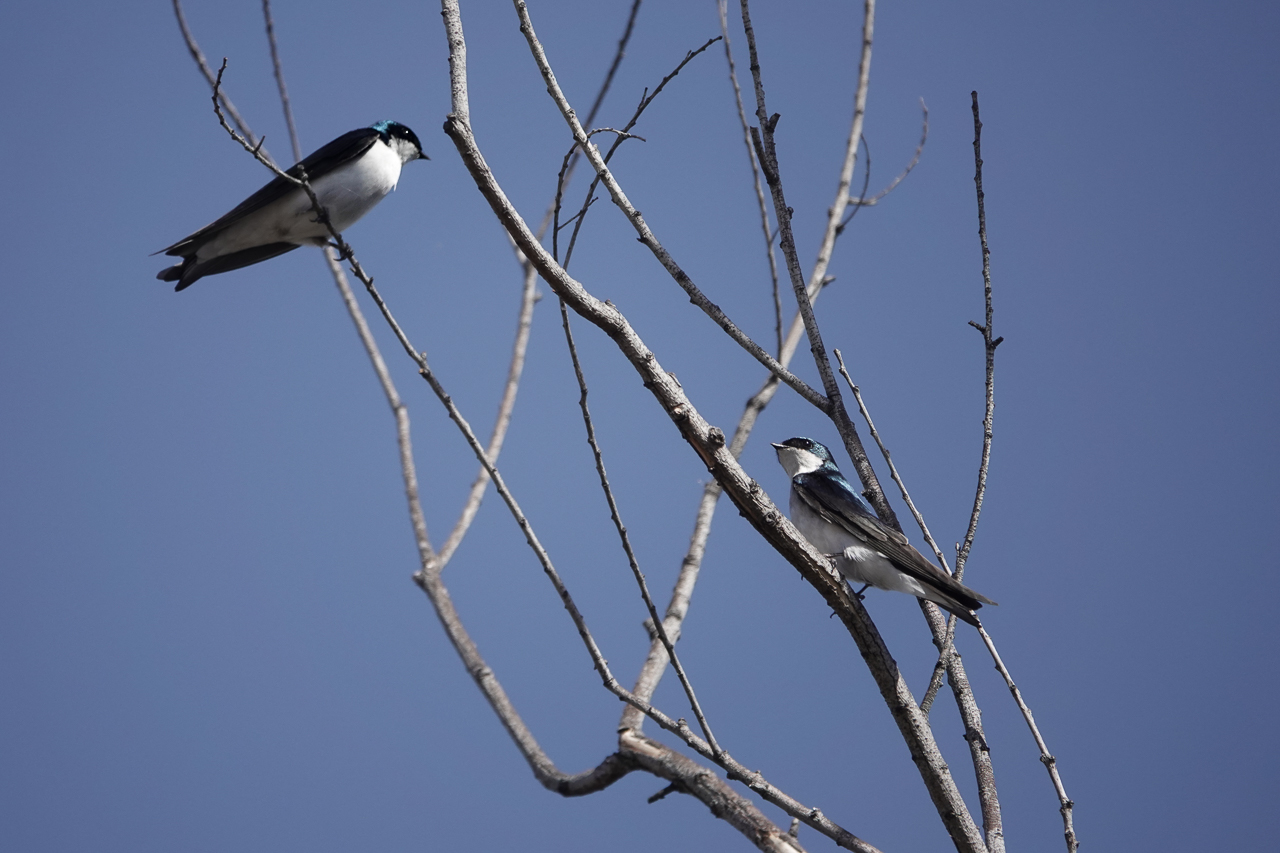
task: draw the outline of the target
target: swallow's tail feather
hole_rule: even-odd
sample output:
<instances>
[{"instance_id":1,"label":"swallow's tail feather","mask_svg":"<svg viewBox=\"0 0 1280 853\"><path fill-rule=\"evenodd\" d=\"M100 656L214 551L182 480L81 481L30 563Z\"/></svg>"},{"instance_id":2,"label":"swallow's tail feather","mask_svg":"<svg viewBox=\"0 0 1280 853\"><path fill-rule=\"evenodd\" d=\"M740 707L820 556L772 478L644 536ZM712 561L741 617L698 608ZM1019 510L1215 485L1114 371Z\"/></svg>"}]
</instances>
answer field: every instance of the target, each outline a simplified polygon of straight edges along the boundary
<instances>
[{"instance_id":1,"label":"swallow's tail feather","mask_svg":"<svg viewBox=\"0 0 1280 853\"><path fill-rule=\"evenodd\" d=\"M175 291L183 290L202 277L245 267L278 256L300 247L297 243L279 242L257 246L237 252L216 257L204 262L197 262L195 256L185 258L182 263L167 268L158 273L157 278L163 281L178 281Z\"/></svg>"},{"instance_id":2,"label":"swallow's tail feather","mask_svg":"<svg viewBox=\"0 0 1280 853\"><path fill-rule=\"evenodd\" d=\"M983 605L976 602L972 607L935 588L928 589L924 597L956 616L963 621L976 627L982 627L973 611Z\"/></svg>"}]
</instances>

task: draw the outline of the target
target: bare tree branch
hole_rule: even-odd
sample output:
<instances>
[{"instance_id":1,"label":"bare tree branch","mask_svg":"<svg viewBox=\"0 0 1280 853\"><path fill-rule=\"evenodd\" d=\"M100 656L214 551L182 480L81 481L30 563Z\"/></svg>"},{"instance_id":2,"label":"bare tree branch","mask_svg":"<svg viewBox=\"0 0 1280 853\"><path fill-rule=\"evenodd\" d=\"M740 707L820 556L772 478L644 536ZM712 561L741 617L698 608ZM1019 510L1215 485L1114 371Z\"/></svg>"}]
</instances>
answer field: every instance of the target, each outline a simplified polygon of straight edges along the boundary
<instances>
[{"instance_id":1,"label":"bare tree branch","mask_svg":"<svg viewBox=\"0 0 1280 853\"><path fill-rule=\"evenodd\" d=\"M1072 813L1074 802L1067 796L1056 765L1056 758L1050 753L1031 712L1003 662L991 638L985 629L979 628L979 633L986 645L987 649L1015 700L1032 734L1041 753L1040 759L1047 769L1060 803L1060 812L1063 819L1065 839L1068 853L1076 853L1079 844L1074 830Z\"/></svg>"},{"instance_id":2,"label":"bare tree branch","mask_svg":"<svg viewBox=\"0 0 1280 853\"><path fill-rule=\"evenodd\" d=\"M971 93L974 122L975 181L978 207L979 232L982 254L985 303L985 324L969 323L983 335L986 364L986 405L983 423L983 444L978 479L973 508L965 537L957 555L957 575L961 577L974 539L985 494L993 434L994 398L994 352L1004 338L993 338L993 310L990 271L990 254L987 241L984 196L982 185L981 128L977 91Z\"/></svg>"},{"instance_id":3,"label":"bare tree branch","mask_svg":"<svg viewBox=\"0 0 1280 853\"><path fill-rule=\"evenodd\" d=\"M530 338L534 307L538 299L536 284L537 276L533 266L522 261L521 266L523 275L522 294L516 333L507 375L494 424L486 450L487 457L496 461L501 452L511 420ZM482 464L471 487L459 517L440 550L439 559L441 569L448 564L465 536L478 511L491 478Z\"/></svg>"},{"instance_id":4,"label":"bare tree branch","mask_svg":"<svg viewBox=\"0 0 1280 853\"><path fill-rule=\"evenodd\" d=\"M582 413L588 441L592 451L597 472L615 528L649 614L654 633L661 642L674 668L708 744L717 755L723 752L715 739L694 690L667 634L650 595L645 577L641 570L609 481L601 449L597 438L588 403L589 392L573 336L567 307L561 298L560 307L563 327L575 375L580 391L579 405Z\"/></svg>"},{"instance_id":5,"label":"bare tree branch","mask_svg":"<svg viewBox=\"0 0 1280 853\"><path fill-rule=\"evenodd\" d=\"M717 503L723 489L717 480L712 479L705 486L696 516L691 541L681 566L662 625L673 643L677 641L692 597L709 537ZM735 459L740 457L760 414L767 406L780 386L777 376L769 374L759 391L748 400L729 444L729 450ZM651 698L662 676L667 660L665 647L655 636L632 692L646 699ZM803 332L802 320L797 313L793 318L779 356L780 363L787 365L794 356ZM643 722L643 716L629 705L624 711L620 725L624 727L639 727ZM811 283L809 290L811 300L816 300L823 287Z\"/></svg>"},{"instance_id":6,"label":"bare tree branch","mask_svg":"<svg viewBox=\"0 0 1280 853\"><path fill-rule=\"evenodd\" d=\"M576 313L593 323L615 342L654 396L748 520L815 586L839 615L858 645L907 742L944 822L961 851L984 851L985 847L930 732L892 658L862 605L851 597L825 557L814 550L738 464L726 447L723 433L707 423L616 308L591 296L542 248L496 182L474 140L471 130L454 112L446 121L446 130L495 215L535 264L544 280ZM838 840L831 824L819 813L808 811L723 754L716 762L729 771L730 779L737 779L806 824ZM684 726L673 730L703 756L716 760L708 746ZM456 15L456 0L441 0L447 15ZM654 710L644 710L665 729L667 724Z\"/></svg>"},{"instance_id":7,"label":"bare tree branch","mask_svg":"<svg viewBox=\"0 0 1280 853\"><path fill-rule=\"evenodd\" d=\"M561 90L531 23L524 0L513 0L521 22L521 29L547 86L548 91L597 174L601 178L613 201L625 214L643 243L689 296L691 301L716 322L734 341L812 404L826 412L828 404L822 395L782 366L734 323L718 306L705 296L656 238L639 212L631 203L613 176L598 149L589 140L575 113Z\"/></svg>"},{"instance_id":8,"label":"bare tree branch","mask_svg":"<svg viewBox=\"0 0 1280 853\"><path fill-rule=\"evenodd\" d=\"M919 162L928 136L928 109L922 97L920 103L922 111L922 132L920 141L912 158L902 172L898 174L891 183L873 196L867 197L864 190L858 198L850 198L848 202L849 206L855 208L841 224L840 229L843 230L857 212L857 208L875 205L897 187L911 172Z\"/></svg>"},{"instance_id":9,"label":"bare tree branch","mask_svg":"<svg viewBox=\"0 0 1280 853\"><path fill-rule=\"evenodd\" d=\"M761 127L752 131L763 173L771 192L781 248L815 363L819 371L827 404L820 407L832 420L865 488L870 492L871 500L882 520L894 527L898 526L896 515L886 499L854 425L845 407L807 294L790 224L792 212L786 202L774 140L774 131L780 115L768 116L755 36L750 17L748 0L740 0L741 15L747 40L757 105L756 114ZM858 142L862 134L874 23L874 0L865 0L862 45L854 116L835 205L829 211L828 224L816 264L825 272L839 225L839 219L846 207Z\"/></svg>"},{"instance_id":10,"label":"bare tree branch","mask_svg":"<svg viewBox=\"0 0 1280 853\"><path fill-rule=\"evenodd\" d=\"M185 43L193 60L211 88L217 91L218 83L214 73L209 66L204 55L187 24L180 0L172 0L175 16ZM259 151L271 165L275 163L262 145L263 140L256 137L240 115L224 92L218 95L223 107L233 120L243 136L250 141L251 146Z\"/></svg>"},{"instance_id":11,"label":"bare tree branch","mask_svg":"<svg viewBox=\"0 0 1280 853\"><path fill-rule=\"evenodd\" d=\"M762 230L770 272L775 315L777 342L779 361L783 346L782 313L777 265L774 253L774 234L771 228L756 155L751 139L731 48L727 22L727 0L717 0L717 8L722 34L730 81L734 92L735 102L750 166L761 220Z\"/></svg>"},{"instance_id":12,"label":"bare tree branch","mask_svg":"<svg viewBox=\"0 0 1280 853\"><path fill-rule=\"evenodd\" d=\"M283 74L282 64L280 59L272 14L270 6L270 0L262 0L263 13L275 78L292 146L295 162L301 161L303 156Z\"/></svg>"}]
</instances>

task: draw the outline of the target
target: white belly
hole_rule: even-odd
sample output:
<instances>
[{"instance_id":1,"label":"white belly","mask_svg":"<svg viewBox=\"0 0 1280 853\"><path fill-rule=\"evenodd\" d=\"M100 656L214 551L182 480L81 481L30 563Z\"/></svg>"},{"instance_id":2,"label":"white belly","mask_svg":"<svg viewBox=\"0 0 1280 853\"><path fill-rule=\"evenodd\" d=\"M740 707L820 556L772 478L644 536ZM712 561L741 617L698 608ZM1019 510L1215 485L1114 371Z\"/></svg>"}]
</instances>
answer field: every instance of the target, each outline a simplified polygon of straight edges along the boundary
<instances>
[{"instance_id":1,"label":"white belly","mask_svg":"<svg viewBox=\"0 0 1280 853\"><path fill-rule=\"evenodd\" d=\"M363 156L312 182L313 189L327 211L336 230L343 231L362 217L396 187L401 168L400 158L384 143L377 141ZM219 235L202 246L196 258L201 261L261 245L278 242L322 245L330 239L328 229L318 221L308 197L301 189L297 189L223 230Z\"/></svg>"},{"instance_id":2,"label":"white belly","mask_svg":"<svg viewBox=\"0 0 1280 853\"><path fill-rule=\"evenodd\" d=\"M827 555L837 555L836 564L841 574L856 585L869 584L880 589L903 592L924 597L925 591L919 583L899 570L882 554L843 528L829 523L812 510L792 489L790 500L790 513L792 522L816 549Z\"/></svg>"}]
</instances>

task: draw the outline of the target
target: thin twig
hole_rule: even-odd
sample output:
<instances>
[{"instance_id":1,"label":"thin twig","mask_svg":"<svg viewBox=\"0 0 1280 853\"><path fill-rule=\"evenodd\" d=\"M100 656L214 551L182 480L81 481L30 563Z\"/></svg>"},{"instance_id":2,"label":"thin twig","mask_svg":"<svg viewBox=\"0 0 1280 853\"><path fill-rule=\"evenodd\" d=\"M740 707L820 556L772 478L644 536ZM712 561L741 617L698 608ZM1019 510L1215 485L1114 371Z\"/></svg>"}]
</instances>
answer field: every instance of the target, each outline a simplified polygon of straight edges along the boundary
<instances>
[{"instance_id":1,"label":"thin twig","mask_svg":"<svg viewBox=\"0 0 1280 853\"><path fill-rule=\"evenodd\" d=\"M860 389L852 380L845 365L841 351L837 348L833 351L838 363L839 372L846 381L858 405L860 412L867 424L870 434L880 450L894 482L898 485L901 495L922 533L924 538L934 552L942 568L950 575L951 570L942 551L933 538L923 517L912 500L906 487L893 462L889 451L878 434L861 394Z\"/></svg>"},{"instance_id":2,"label":"thin twig","mask_svg":"<svg viewBox=\"0 0 1280 853\"><path fill-rule=\"evenodd\" d=\"M274 27L274 22L270 6L270 0L262 0L263 13L275 78L293 150L295 162L301 161L303 156L283 74Z\"/></svg>"},{"instance_id":3,"label":"thin twig","mask_svg":"<svg viewBox=\"0 0 1280 853\"><path fill-rule=\"evenodd\" d=\"M994 398L994 358L996 349L1004 338L993 338L993 309L990 270L990 254L987 240L984 195L982 183L981 128L977 91L971 93L974 126L975 181L977 200L985 301L985 322L981 325L971 320L969 324L982 333L985 350L985 411L983 423L983 443L975 499L967 531L957 555L957 575L961 577L973 543L985 494L993 434Z\"/></svg>"},{"instance_id":4,"label":"thin twig","mask_svg":"<svg viewBox=\"0 0 1280 853\"><path fill-rule=\"evenodd\" d=\"M716 37L709 40L697 49L689 51L673 71L664 77L651 93L646 89L630 119L621 131L615 131L616 137L603 158L604 163L609 163L621 144L628 138L639 138L644 141L642 137L634 137L627 132L636 125L644 112L671 80L675 78L685 66L720 38ZM596 201L594 194L602 178L597 173L588 188L584 202L578 213L568 221L578 220L575 225L562 263L567 269L588 208ZM554 216L557 223L556 231L563 226L559 224L559 215L562 193L572 164L571 155L582 148L576 141L565 158L558 180ZM558 260L558 242L553 231L553 254ZM593 130L586 135L588 139L599 130Z\"/></svg>"},{"instance_id":5,"label":"thin twig","mask_svg":"<svg viewBox=\"0 0 1280 853\"><path fill-rule=\"evenodd\" d=\"M930 714L932 706L941 687L949 663L954 652L954 632L957 619L952 614L947 620L942 650L932 672L924 695L920 702L921 710L926 716Z\"/></svg>"},{"instance_id":6,"label":"thin twig","mask_svg":"<svg viewBox=\"0 0 1280 853\"><path fill-rule=\"evenodd\" d=\"M610 89L617 70L626 55L626 49L633 32L636 19L642 0L634 0L622 35L619 40L613 59L584 122L585 127L592 127L596 117ZM557 196L571 179L582 153L575 145L570 151L557 186ZM549 206L537 232L540 239L544 235L553 215L553 207Z\"/></svg>"},{"instance_id":7,"label":"thin twig","mask_svg":"<svg viewBox=\"0 0 1280 853\"><path fill-rule=\"evenodd\" d=\"M525 264L518 323L506 380L486 453L490 459L496 460L500 455L511 420L530 338L534 306L538 300L536 272L531 265ZM478 511L490 479L487 469L481 466L471 487L459 517L440 550L439 559L441 568L448 564L466 534Z\"/></svg>"},{"instance_id":8,"label":"thin twig","mask_svg":"<svg viewBox=\"0 0 1280 853\"><path fill-rule=\"evenodd\" d=\"M1076 853L1078 842L1073 825L1073 812L1074 802L1067 796L1056 765L1056 759L1049 751L1047 745L1036 724L1032 713L1002 660L991 638L983 627L978 630L997 669L1003 677L1025 720L1041 753L1040 759L1047 769L1060 803L1060 812L1063 818L1065 839L1068 853Z\"/></svg>"},{"instance_id":9,"label":"thin twig","mask_svg":"<svg viewBox=\"0 0 1280 853\"><path fill-rule=\"evenodd\" d=\"M173 9L182 35L189 52L200 71L212 89L218 90L218 81L208 64L204 55L188 26L180 0L172 0ZM271 164L275 163L262 145L263 140L256 137L242 118L229 98L223 92L218 95L223 106L243 135Z\"/></svg>"},{"instance_id":10,"label":"thin twig","mask_svg":"<svg viewBox=\"0 0 1280 853\"><path fill-rule=\"evenodd\" d=\"M859 198L865 196L870 183L871 169L871 157L868 144L864 133L859 139L864 153L864 179ZM843 232L861 209L862 205L856 203L851 196L848 204L852 209L846 218L841 221L836 231L837 237Z\"/></svg>"},{"instance_id":11,"label":"thin twig","mask_svg":"<svg viewBox=\"0 0 1280 853\"><path fill-rule=\"evenodd\" d=\"M911 172L919 162L928 136L928 109L922 97L920 103L922 111L922 135L914 154L912 158L902 172L898 174L891 183L873 196L867 198L865 190L858 198L850 198L848 204L855 208L875 205L897 187ZM842 230L857 212L856 208L841 225Z\"/></svg>"},{"instance_id":12,"label":"thin twig","mask_svg":"<svg viewBox=\"0 0 1280 853\"><path fill-rule=\"evenodd\" d=\"M752 143L731 48L727 22L727 0L716 0L730 80L733 90L744 143L750 165L770 272L774 307L779 361L783 346L782 313L777 265L774 250L774 234L771 227L756 154Z\"/></svg>"},{"instance_id":13,"label":"thin twig","mask_svg":"<svg viewBox=\"0 0 1280 853\"><path fill-rule=\"evenodd\" d=\"M649 614L654 632L663 645L688 699L706 740L717 754L722 751L715 739L694 690L667 634L650 595L645 577L641 570L627 530L623 522L608 476L588 404L589 391L572 332L568 309L561 298L560 310L564 332L580 393L579 404L582 414L588 441L592 451L596 469L615 528Z\"/></svg>"},{"instance_id":14,"label":"thin twig","mask_svg":"<svg viewBox=\"0 0 1280 853\"><path fill-rule=\"evenodd\" d=\"M555 78L544 49L536 35L524 0L513 0L521 22L520 28L526 39L549 93L595 171L601 179L615 204L624 212L643 243L696 305L724 330L728 335L754 358L777 375L805 399L823 411L827 410L828 402L821 394L785 368L729 318L722 309L708 298L676 262L652 232L641 214L630 201L612 174L599 151L586 137L586 132Z\"/></svg>"}]
</instances>

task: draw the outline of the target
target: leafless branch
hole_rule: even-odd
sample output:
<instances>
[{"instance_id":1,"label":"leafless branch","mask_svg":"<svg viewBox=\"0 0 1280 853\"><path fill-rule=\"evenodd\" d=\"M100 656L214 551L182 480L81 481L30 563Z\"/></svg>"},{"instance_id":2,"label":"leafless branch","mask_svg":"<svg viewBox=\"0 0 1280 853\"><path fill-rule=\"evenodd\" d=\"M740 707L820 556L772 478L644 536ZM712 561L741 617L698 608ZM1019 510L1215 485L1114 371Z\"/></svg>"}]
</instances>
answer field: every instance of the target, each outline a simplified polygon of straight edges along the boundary
<instances>
[{"instance_id":1,"label":"leafless branch","mask_svg":"<svg viewBox=\"0 0 1280 853\"><path fill-rule=\"evenodd\" d=\"M266 30L273 66L273 70L292 146L295 162L301 161L303 156L283 74L274 27L274 22L270 6L270 0L262 0L262 6Z\"/></svg>"},{"instance_id":2,"label":"leafless branch","mask_svg":"<svg viewBox=\"0 0 1280 853\"><path fill-rule=\"evenodd\" d=\"M951 656L954 652L954 632L957 621L953 614L947 618L942 650L931 674L926 691L920 703L921 710L926 716L930 714L932 706L941 687Z\"/></svg>"},{"instance_id":3,"label":"leafless branch","mask_svg":"<svg viewBox=\"0 0 1280 853\"><path fill-rule=\"evenodd\" d=\"M907 743L945 826L962 851L981 851L986 849L911 693L862 605L851 597L825 557L814 550L738 464L727 449L723 433L704 421L676 381L664 370L617 308L591 296L554 261L538 242L502 192L477 147L469 125L452 112L445 126L465 165L501 223L536 265L545 282L576 312L607 334L637 371L646 386L750 522L829 602L856 641ZM796 804L760 782L758 775L730 763L723 754L718 763L750 788L825 834L832 833L829 825L809 811L794 811ZM714 759L707 745L684 727L675 731L700 754ZM456 0L442 0L447 16L456 15ZM664 721L646 707L646 713L665 728ZM454 81L464 88L465 81Z\"/></svg>"},{"instance_id":4,"label":"leafless branch","mask_svg":"<svg viewBox=\"0 0 1280 853\"><path fill-rule=\"evenodd\" d=\"M717 0L717 8L722 34L730 81L733 89L745 147L751 169L771 278L775 317L778 352L780 354L783 346L782 313L777 266L773 245L774 235L769 220L766 202L761 182L758 163L751 139L731 48L727 22L727 0Z\"/></svg>"},{"instance_id":5,"label":"leafless branch","mask_svg":"<svg viewBox=\"0 0 1280 853\"><path fill-rule=\"evenodd\" d=\"M994 643L984 628L978 628L979 632L998 670L1004 679L1028 726L1041 753L1040 759L1047 769L1060 803L1060 812L1063 818L1065 839L1068 853L1076 853L1078 842L1074 829L1072 815L1074 802L1067 796L1056 765L1056 758L1050 753L1031 712L995 647Z\"/></svg>"},{"instance_id":6,"label":"leafless branch","mask_svg":"<svg viewBox=\"0 0 1280 853\"><path fill-rule=\"evenodd\" d=\"M758 53L747 0L741 0L740 5L755 90L759 128L751 128L763 174L771 192L781 248L815 363L822 381L826 405L820 407L832 420L880 518L892 526L898 526L896 515L884 495L856 428L845 407L809 300L791 229L791 209L786 202L773 134L780 115L768 116ZM854 115L835 203L829 211L827 230L822 241L817 264L825 275L841 218L846 207L858 142L862 135L874 25L874 0L865 0L862 44Z\"/></svg>"},{"instance_id":7,"label":"leafless branch","mask_svg":"<svg viewBox=\"0 0 1280 853\"><path fill-rule=\"evenodd\" d=\"M871 167L871 156L865 134L862 134L860 141L864 154L864 179L859 198L865 196L870 183ZM852 208L847 217L843 219L837 227L836 232L837 236L841 235L864 205L859 204L851 197L848 205Z\"/></svg>"},{"instance_id":8,"label":"leafless branch","mask_svg":"<svg viewBox=\"0 0 1280 853\"><path fill-rule=\"evenodd\" d=\"M185 43L192 58L212 89L218 89L217 80L204 55L187 24L180 0L172 0L175 16ZM275 164L269 154L262 146L263 140L258 139L244 121L225 93L221 93L219 97L223 106L243 135L266 159L271 164Z\"/></svg>"},{"instance_id":9,"label":"leafless branch","mask_svg":"<svg viewBox=\"0 0 1280 853\"><path fill-rule=\"evenodd\" d=\"M867 198L865 189L859 197L849 199L849 205L855 208L841 226L842 230L856 213L856 208L875 205L897 187L918 164L927 140L928 132L928 109L922 97L920 101L922 112L922 133L920 141L912 158L902 172L898 174L891 183L873 196Z\"/></svg>"},{"instance_id":10,"label":"leafless branch","mask_svg":"<svg viewBox=\"0 0 1280 853\"><path fill-rule=\"evenodd\" d=\"M550 94L587 158L604 184L614 202L625 214L643 243L654 255L695 304L725 331L734 341L812 404L826 412L828 404L823 395L783 367L743 331L713 302L698 288L657 239L638 210L634 207L613 176L598 149L586 138L586 133L560 87L530 20L525 0L513 0L521 22L521 28Z\"/></svg>"},{"instance_id":11,"label":"leafless branch","mask_svg":"<svg viewBox=\"0 0 1280 853\"><path fill-rule=\"evenodd\" d=\"M679 572L663 622L664 629L673 642L677 641L696 584L719 497L723 490L718 481L712 478L705 486L695 518L694 530ZM740 458L759 416L767 406L781 385L775 375L769 374L761 388L747 402L728 446L729 451L735 459ZM667 658L663 644L655 637L635 683L634 692L645 699L651 698L664 672ZM797 313L793 318L779 356L779 361L786 366L794 356L804 328ZM629 705L624 711L620 725L624 727L639 727L643 722L643 716ZM809 290L811 300L816 300L823 287L811 283Z\"/></svg>"},{"instance_id":12,"label":"leafless branch","mask_svg":"<svg viewBox=\"0 0 1280 853\"><path fill-rule=\"evenodd\" d=\"M859 407L860 412L867 423L870 434L880 450L893 480L898 486L902 496L926 541L934 552L942 568L950 574L950 568L944 555L932 536L923 517L911 499L909 493L892 460L891 455L878 434L861 394L860 389L851 379L839 348L833 352L837 359L839 372L846 381Z\"/></svg>"},{"instance_id":13,"label":"leafless branch","mask_svg":"<svg viewBox=\"0 0 1280 853\"><path fill-rule=\"evenodd\" d=\"M715 739L694 690L667 634L650 595L645 577L641 570L627 530L624 524L607 474L602 451L597 438L588 403L589 391L572 332L568 309L561 298L560 309L566 340L580 392L579 404L601 486L623 549L649 614L654 632L663 645L688 699L706 740L716 755L722 751Z\"/></svg>"},{"instance_id":14,"label":"leafless branch","mask_svg":"<svg viewBox=\"0 0 1280 853\"><path fill-rule=\"evenodd\" d=\"M957 555L957 575L961 577L973 542L985 494L993 434L994 398L994 358L996 349L1004 339L993 337L993 310L990 271L990 256L986 231L984 194L982 184L981 125L977 91L971 93L974 124L975 180L978 209L980 243L982 252L985 307L985 322L981 325L970 320L971 325L981 333L984 341L986 368L985 376L986 404L983 425L983 446L974 503L967 531Z\"/></svg>"},{"instance_id":15,"label":"leafless branch","mask_svg":"<svg viewBox=\"0 0 1280 853\"><path fill-rule=\"evenodd\" d=\"M601 128L590 131L587 135L587 139L602 130L612 130L617 136L602 159L607 164L623 142L630 138L644 139L627 132L636 125L644 112L671 80L675 78L687 64L717 41L718 37L710 39L699 48L689 51L673 71L663 78L651 93L646 89L630 119L621 131L608 128ZM582 149L576 140L565 158L558 178L554 214L556 226L553 232L553 255L559 260L557 233L562 226L559 222L559 214L563 188L566 184L572 164L572 155ZM567 269L587 211L595 199L595 193L601 179L597 174L589 186L582 206L577 214L568 221L576 220L562 264Z\"/></svg>"}]
</instances>

